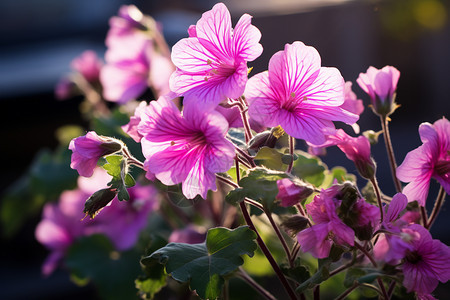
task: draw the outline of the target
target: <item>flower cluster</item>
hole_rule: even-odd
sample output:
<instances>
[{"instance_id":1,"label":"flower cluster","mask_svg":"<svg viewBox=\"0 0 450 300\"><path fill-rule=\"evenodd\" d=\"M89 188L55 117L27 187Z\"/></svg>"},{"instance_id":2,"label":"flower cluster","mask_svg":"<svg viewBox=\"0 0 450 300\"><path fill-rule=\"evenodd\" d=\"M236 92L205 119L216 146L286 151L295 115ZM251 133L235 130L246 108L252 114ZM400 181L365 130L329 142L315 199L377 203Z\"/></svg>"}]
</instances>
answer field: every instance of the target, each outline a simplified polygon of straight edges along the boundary
<instances>
[{"instance_id":1,"label":"flower cluster","mask_svg":"<svg viewBox=\"0 0 450 300\"><path fill-rule=\"evenodd\" d=\"M237 274L269 300L275 297L245 274L243 255L253 256L257 244L291 299L304 298L301 294L330 277L348 269L345 285L351 281L339 299L364 286L377 291L383 299L389 299L400 281L406 293L414 292L421 298L430 299L437 285L450 279L446 264L450 259L450 248L432 237L429 230L442 207L446 194L450 192L450 123L445 117L435 122L420 124L419 133L423 144L408 154L397 169L387 126L391 115L398 106L395 100L400 71L389 65L379 70L371 66L355 80L370 99L372 109L380 118L394 181L398 193L392 197L382 193L377 180L377 167L367 133L360 134L358 120L365 107L353 91L351 81L346 82L337 68L323 67L318 50L299 41L287 44L270 58L267 71L250 76L250 64L262 54L261 33L251 22L253 17L244 13L233 28L230 13L224 3L217 3L187 30L188 36L177 42L170 52L155 21L132 6L122 6L118 16L111 19L104 65L91 53L84 54L72 64L88 84L100 80L101 88L81 89L86 95L94 89L99 95L92 103L96 108L105 100L113 102L129 115L129 123L111 126L115 133L139 147L135 149L116 138L99 135L94 130L73 139L67 147L72 151L71 166L97 186L91 192L84 188L85 178L78 183L79 189L62 193L59 204L47 204L35 236L53 252L44 268L49 273L74 241L83 236L99 233L107 235L120 252L133 246L151 211L157 210L163 223L148 230L155 230L150 247L154 252L142 260L148 282L135 281L140 291L151 298L157 291L147 289L155 283L156 263L166 264L160 277L171 276L178 281L185 282L203 298L217 298L226 280ZM355 176L340 168L330 169L316 156L300 150L295 140L302 140L313 154L323 154L326 147L337 146L354 165L367 186L360 189ZM441 188L429 218L425 207L432 177L437 180ZM298 275L296 257L302 264L312 256L319 261L318 273ZM286 254L275 259L263 239L277 239ZM100 166L108 172L110 181L99 191L96 177ZM149 87L156 100L135 102ZM95 219L80 222L83 211ZM278 225L279 219L291 238L284 236ZM155 201L156 188L162 195L159 207ZM288 262L285 269L279 267L276 260ZM243 219L249 227L237 227ZM143 152L133 157L130 150ZM274 229L259 234L266 226ZM114 114L108 111L103 115L113 118ZM403 188L399 180L409 183ZM334 122L346 123L340 128ZM247 205L252 205L252 218Z\"/></svg>"}]
</instances>

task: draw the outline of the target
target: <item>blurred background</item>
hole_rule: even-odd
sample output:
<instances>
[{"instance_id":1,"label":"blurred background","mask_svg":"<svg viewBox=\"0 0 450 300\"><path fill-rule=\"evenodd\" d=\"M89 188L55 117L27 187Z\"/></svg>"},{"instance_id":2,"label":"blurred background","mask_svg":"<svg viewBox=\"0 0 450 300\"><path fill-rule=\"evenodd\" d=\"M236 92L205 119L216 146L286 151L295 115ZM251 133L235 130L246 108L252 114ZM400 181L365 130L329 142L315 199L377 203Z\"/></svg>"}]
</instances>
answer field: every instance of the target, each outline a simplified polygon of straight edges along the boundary
<instances>
[{"instance_id":1,"label":"blurred background","mask_svg":"<svg viewBox=\"0 0 450 300\"><path fill-rule=\"evenodd\" d=\"M359 122L362 131L372 129L376 131L381 129L379 121L367 106L369 100L356 83L357 76L371 65L380 68L390 64L401 71L396 100L401 106L392 117L390 127L398 165L408 152L421 144L417 131L422 122L434 122L443 116L448 118L450 110L450 37L449 2L442 0L388 0L384 1L346 0L231 0L224 2L231 12L234 25L243 12L253 15L253 23L262 33L263 55L250 64L253 74L266 70L271 55L284 48L284 44L298 40L315 47L322 56L322 66L333 66L339 69L346 81L352 81L354 91L367 107ZM1 127L3 139L1 149L2 155L0 189L1 194L26 171L38 151L44 148L53 149L56 145L55 130L62 125L73 124L85 125L77 109L82 99L62 101L55 100L53 90L60 77L69 72L71 60L87 49L92 49L102 57L105 50L104 40L108 27L108 21L123 4L134 4L146 14L151 15L162 24L165 36L170 46L187 35L188 26L197 22L202 12L210 9L217 2L208 0L158 0L136 1L108 0L1 0L0 5L0 102L2 109ZM40 266L48 252L34 238L34 228L41 217L37 213L14 236L1 238L0 273L0 299L60 299L95 298L89 286L81 289L70 282L67 274L60 270L45 279L40 275ZM379 166L384 166L377 173L383 192L393 196L394 190L383 144L380 138L380 143L373 147L373 155ZM431 233L449 246L450 228L447 215L450 207L447 202ZM324 161L330 166L343 163L351 173L355 169L339 151L331 149ZM448 284L439 287L435 295L443 299L450 297ZM437 194L437 187L432 185L431 195Z\"/></svg>"}]
</instances>

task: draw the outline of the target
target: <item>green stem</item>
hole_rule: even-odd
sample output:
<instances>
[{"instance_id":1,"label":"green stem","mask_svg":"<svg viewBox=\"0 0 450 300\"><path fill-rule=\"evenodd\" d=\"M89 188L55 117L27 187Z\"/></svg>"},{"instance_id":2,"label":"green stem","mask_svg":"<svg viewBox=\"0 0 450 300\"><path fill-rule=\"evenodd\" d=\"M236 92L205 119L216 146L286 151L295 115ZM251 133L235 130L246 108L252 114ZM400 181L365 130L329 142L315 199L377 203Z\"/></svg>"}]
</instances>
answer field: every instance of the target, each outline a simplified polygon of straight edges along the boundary
<instances>
[{"instance_id":1,"label":"green stem","mask_svg":"<svg viewBox=\"0 0 450 300\"><path fill-rule=\"evenodd\" d=\"M371 179L370 180L374 188L375 193L376 193L378 205L380 210L380 223L383 221L384 217L384 208L382 204L381 193L377 182L375 177L374 177Z\"/></svg>"},{"instance_id":2,"label":"green stem","mask_svg":"<svg viewBox=\"0 0 450 300\"><path fill-rule=\"evenodd\" d=\"M248 162L252 168L256 167L256 165L254 161L253 157L252 157L243 150L236 146L235 145L235 149L239 154L239 155L243 156Z\"/></svg>"},{"instance_id":3,"label":"green stem","mask_svg":"<svg viewBox=\"0 0 450 300\"><path fill-rule=\"evenodd\" d=\"M289 152L291 156L291 160L286 171L286 173L291 173L293 166L294 162L294 158L295 142L295 138L291 136L289 136Z\"/></svg>"},{"instance_id":4,"label":"green stem","mask_svg":"<svg viewBox=\"0 0 450 300\"><path fill-rule=\"evenodd\" d=\"M346 296L348 296L352 291L356 289L359 285L360 284L356 283L354 285L349 288L336 298L336 300L342 300L346 298Z\"/></svg>"},{"instance_id":5,"label":"green stem","mask_svg":"<svg viewBox=\"0 0 450 300\"><path fill-rule=\"evenodd\" d=\"M243 101L242 97L241 97L237 99L237 100L240 105L238 105L240 111L241 117L245 131L246 144L247 143L253 138L253 133L252 133L247 114L248 108L244 101Z\"/></svg>"},{"instance_id":6,"label":"green stem","mask_svg":"<svg viewBox=\"0 0 450 300\"><path fill-rule=\"evenodd\" d=\"M273 228L283 247L286 253L287 259L289 263L291 268L295 267L291 258L290 251L285 239L284 238L277 225L274 221L270 212L265 209L264 211L269 220L269 221Z\"/></svg>"},{"instance_id":7,"label":"green stem","mask_svg":"<svg viewBox=\"0 0 450 300\"><path fill-rule=\"evenodd\" d=\"M314 300L320 300L320 285L316 285L314 288L313 293Z\"/></svg>"},{"instance_id":8,"label":"green stem","mask_svg":"<svg viewBox=\"0 0 450 300\"><path fill-rule=\"evenodd\" d=\"M245 272L243 268L242 269L240 266L238 275L248 284L256 291L262 296L266 299L271 300L276 300L276 298L260 285L255 281Z\"/></svg>"},{"instance_id":9,"label":"green stem","mask_svg":"<svg viewBox=\"0 0 450 300\"><path fill-rule=\"evenodd\" d=\"M389 160L394 183L397 192L399 193L403 190L401 184L396 175L396 172L397 166L394 153L389 131L388 122L388 118L385 116L380 116L385 144Z\"/></svg>"},{"instance_id":10,"label":"green stem","mask_svg":"<svg viewBox=\"0 0 450 300\"><path fill-rule=\"evenodd\" d=\"M424 206L420 206L421 215L423 226L423 227L428 228L428 218L426 208Z\"/></svg>"},{"instance_id":11,"label":"green stem","mask_svg":"<svg viewBox=\"0 0 450 300\"><path fill-rule=\"evenodd\" d=\"M441 186L431 214L429 219L427 223L427 229L430 229L433 224L435 221L444 203L445 197L446 197L446 193L443 187Z\"/></svg>"},{"instance_id":12,"label":"green stem","mask_svg":"<svg viewBox=\"0 0 450 300\"><path fill-rule=\"evenodd\" d=\"M260 248L268 260L272 267L285 289L291 299L297 299L295 293L284 275L267 247L258 232L251 219L244 202L243 201L239 203L245 220L250 229L251 229L256 233L257 237L257 242Z\"/></svg>"}]
</instances>

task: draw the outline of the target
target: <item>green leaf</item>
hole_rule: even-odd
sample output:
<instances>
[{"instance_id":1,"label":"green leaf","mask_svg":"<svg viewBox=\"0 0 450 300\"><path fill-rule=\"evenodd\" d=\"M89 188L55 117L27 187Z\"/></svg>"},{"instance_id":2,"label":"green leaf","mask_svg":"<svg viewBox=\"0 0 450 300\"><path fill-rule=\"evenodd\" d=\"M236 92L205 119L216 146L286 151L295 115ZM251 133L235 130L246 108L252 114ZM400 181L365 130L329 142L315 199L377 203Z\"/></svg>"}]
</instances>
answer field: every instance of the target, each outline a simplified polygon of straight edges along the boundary
<instances>
[{"instance_id":1,"label":"green leaf","mask_svg":"<svg viewBox=\"0 0 450 300\"><path fill-rule=\"evenodd\" d=\"M146 274L145 276L141 276L135 280L135 287L139 290L139 294L142 299L153 299L156 294L167 284L167 275L164 270L164 266L160 264L156 261L152 261L154 262L147 265L143 267Z\"/></svg>"},{"instance_id":2,"label":"green leaf","mask_svg":"<svg viewBox=\"0 0 450 300\"><path fill-rule=\"evenodd\" d=\"M105 158L107 162L107 163L102 166L107 172L110 175L114 178L120 178L122 169L121 167L123 159L124 158L120 155L110 155Z\"/></svg>"},{"instance_id":3,"label":"green leaf","mask_svg":"<svg viewBox=\"0 0 450 300\"><path fill-rule=\"evenodd\" d=\"M152 264L155 259L160 263L165 265L166 271L176 280L182 282L188 282L192 290L196 290L199 296L202 298L214 299L218 297L224 282L224 277L234 271L244 262L241 256L245 254L252 257L257 247L255 242L256 234L246 226L242 226L232 230L225 228L213 228L208 231L205 243L199 244L195 244L171 243L155 252L141 261L145 265Z\"/></svg>"},{"instance_id":4,"label":"green leaf","mask_svg":"<svg viewBox=\"0 0 450 300\"><path fill-rule=\"evenodd\" d=\"M137 298L134 283L135 278L137 278L141 271L139 263L140 254L133 250L120 253L116 251L108 238L102 235L93 235L88 237L84 237L73 244L70 248L66 257L65 264L78 279L90 279L98 290L100 295L104 299L109 299L113 300L118 299L133 299Z\"/></svg>"},{"instance_id":5,"label":"green leaf","mask_svg":"<svg viewBox=\"0 0 450 300\"><path fill-rule=\"evenodd\" d=\"M301 259L297 258L294 263L294 267L292 268L287 264L285 264L281 265L281 269L284 274L299 283L302 283L306 281L311 277L310 274L309 269L301 264Z\"/></svg>"},{"instance_id":6,"label":"green leaf","mask_svg":"<svg viewBox=\"0 0 450 300\"><path fill-rule=\"evenodd\" d=\"M233 197L242 196L248 197L261 203L264 207L270 211L274 209L275 205L275 201L278 191L277 180L289 177L289 175L283 172L275 171L266 169L261 167L258 167L251 170L248 175L242 178L239 183L243 190L236 195L233 195Z\"/></svg>"},{"instance_id":7,"label":"green leaf","mask_svg":"<svg viewBox=\"0 0 450 300\"><path fill-rule=\"evenodd\" d=\"M246 196L246 193L244 189L240 187L230 191L226 196L225 199L229 204L236 205L241 202L243 201Z\"/></svg>"},{"instance_id":8,"label":"green leaf","mask_svg":"<svg viewBox=\"0 0 450 300\"><path fill-rule=\"evenodd\" d=\"M337 183L342 183L346 181L350 181L354 183L356 183L356 176L353 174L347 173L347 170L343 167L337 166L339 167L336 167L332 168L331 173L333 180L335 179L339 182Z\"/></svg>"},{"instance_id":9,"label":"green leaf","mask_svg":"<svg viewBox=\"0 0 450 300\"><path fill-rule=\"evenodd\" d=\"M76 188L78 175L77 171L70 168L71 154L72 152L65 146L60 146L53 152L46 149L42 150L36 155L27 172L18 180L9 187L2 195L0 210L0 218L2 225L2 232L5 236L10 237L14 235L22 226L27 219L40 213L43 205L48 202L57 200L61 193L65 190Z\"/></svg>"},{"instance_id":10,"label":"green leaf","mask_svg":"<svg viewBox=\"0 0 450 300\"><path fill-rule=\"evenodd\" d=\"M113 177L111 181L107 184L117 190L118 201L124 201L122 200L129 201L129 194L127 190L128 187L132 187L135 183L134 178L130 174L126 173L126 163L124 158L120 155L110 155L105 158L107 162L106 164L101 163L103 168L107 171L107 173Z\"/></svg>"},{"instance_id":11,"label":"green leaf","mask_svg":"<svg viewBox=\"0 0 450 300\"><path fill-rule=\"evenodd\" d=\"M258 152L254 158L255 161L258 165L267 167L268 168L274 170L282 171L286 170L287 166L283 161L283 154L277 150L273 148L266 147L262 147Z\"/></svg>"},{"instance_id":12,"label":"green leaf","mask_svg":"<svg viewBox=\"0 0 450 300\"><path fill-rule=\"evenodd\" d=\"M358 278L365 275L366 273L365 271L360 268L349 268L346 273L345 279L343 285L347 288L351 287L354 283L358 281Z\"/></svg>"},{"instance_id":13,"label":"green leaf","mask_svg":"<svg viewBox=\"0 0 450 300\"><path fill-rule=\"evenodd\" d=\"M123 135L123 131L122 131L121 127L129 122L129 118L128 113L122 112L120 108L116 108L111 111L113 113L107 117L98 117L94 118L91 122L91 127L98 135L111 136L116 136Z\"/></svg>"},{"instance_id":14,"label":"green leaf","mask_svg":"<svg viewBox=\"0 0 450 300\"><path fill-rule=\"evenodd\" d=\"M296 291L302 294L305 290L310 289L328 279L329 275L329 268L331 263L331 259L326 258L326 259L318 259L319 267L316 273L307 280L302 283L299 287L297 287Z\"/></svg>"},{"instance_id":15,"label":"green leaf","mask_svg":"<svg viewBox=\"0 0 450 300\"><path fill-rule=\"evenodd\" d=\"M295 161L293 167L292 174L316 186L317 187L321 185L325 178L325 173L324 173L327 168L320 159L300 150L296 150L295 152L298 157Z\"/></svg>"},{"instance_id":16,"label":"green leaf","mask_svg":"<svg viewBox=\"0 0 450 300\"><path fill-rule=\"evenodd\" d=\"M129 188L135 186L136 183L135 180L132 175L128 173L128 174L125 175L125 177L124 181L127 188Z\"/></svg>"}]
</instances>

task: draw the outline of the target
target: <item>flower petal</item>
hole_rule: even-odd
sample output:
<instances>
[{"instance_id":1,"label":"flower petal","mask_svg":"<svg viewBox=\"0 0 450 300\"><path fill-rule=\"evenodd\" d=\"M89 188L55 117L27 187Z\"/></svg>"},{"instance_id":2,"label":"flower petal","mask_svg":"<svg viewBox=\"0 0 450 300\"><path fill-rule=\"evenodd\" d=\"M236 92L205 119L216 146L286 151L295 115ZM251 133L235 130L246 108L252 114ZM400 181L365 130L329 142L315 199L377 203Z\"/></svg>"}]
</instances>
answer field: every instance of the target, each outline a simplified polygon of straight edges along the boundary
<instances>
[{"instance_id":1,"label":"flower petal","mask_svg":"<svg viewBox=\"0 0 450 300\"><path fill-rule=\"evenodd\" d=\"M233 51L234 55L242 58L247 61L253 61L262 54L263 48L259 42L261 38L261 33L258 28L251 24L251 16L247 14L241 15L241 17L235 27L233 33Z\"/></svg>"},{"instance_id":2,"label":"flower petal","mask_svg":"<svg viewBox=\"0 0 450 300\"><path fill-rule=\"evenodd\" d=\"M196 29L197 37L202 45L210 51L216 56L220 58L225 58L232 55L231 46L231 16L226 6L222 3L217 3L211 10L204 13L196 25Z\"/></svg>"}]
</instances>

